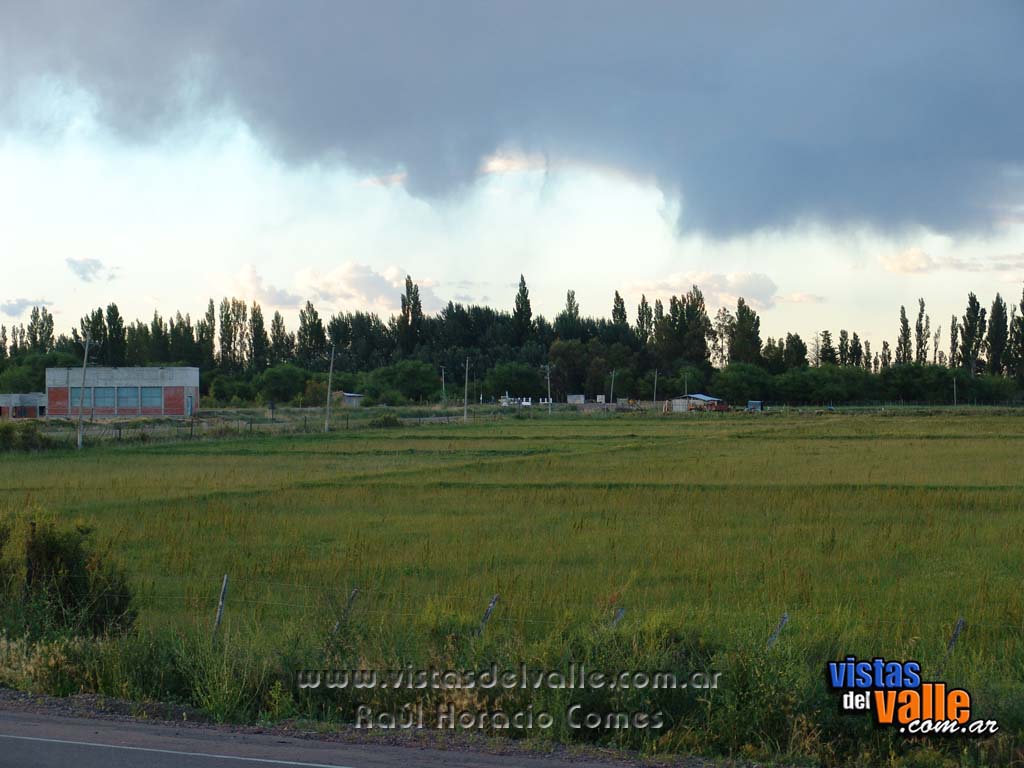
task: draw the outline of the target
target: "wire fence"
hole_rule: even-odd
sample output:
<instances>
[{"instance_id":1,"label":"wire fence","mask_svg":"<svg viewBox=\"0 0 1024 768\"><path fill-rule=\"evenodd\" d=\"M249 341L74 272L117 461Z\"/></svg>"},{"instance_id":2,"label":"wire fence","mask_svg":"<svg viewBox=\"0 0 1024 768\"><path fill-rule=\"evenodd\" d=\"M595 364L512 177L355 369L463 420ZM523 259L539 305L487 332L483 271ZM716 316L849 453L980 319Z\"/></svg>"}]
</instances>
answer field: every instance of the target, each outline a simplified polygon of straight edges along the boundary
<instances>
[{"instance_id":1,"label":"wire fence","mask_svg":"<svg viewBox=\"0 0 1024 768\"><path fill-rule=\"evenodd\" d=\"M826 634L852 629L898 628L904 634L916 637L926 633L933 644L957 644L964 632L969 639L972 630L981 630L1003 641L1024 642L1024 621L993 619L992 606L985 617L952 613L946 618L937 618L925 603L919 612L901 611L897 618L856 614L853 606L843 605L832 612L798 607L771 608L764 605L755 608L706 602L664 606L638 595L635 600L624 594L618 600L555 604L520 598L500 591L427 591L348 582L334 586L318 586L305 583L248 576L234 579L209 573L204 575L151 575L134 583L132 597L138 611L184 611L194 616L199 623L212 622L223 613L264 624L268 621L321 621L325 627L376 617L399 620L434 620L442 613L475 627L475 633L482 635L490 626L548 631L582 623L592 626L636 628L649 616L676 616L681 627L690 624L707 628L717 622L754 631L763 627L768 648L808 629L827 629ZM983 653L979 648L972 648L972 655Z\"/></svg>"}]
</instances>

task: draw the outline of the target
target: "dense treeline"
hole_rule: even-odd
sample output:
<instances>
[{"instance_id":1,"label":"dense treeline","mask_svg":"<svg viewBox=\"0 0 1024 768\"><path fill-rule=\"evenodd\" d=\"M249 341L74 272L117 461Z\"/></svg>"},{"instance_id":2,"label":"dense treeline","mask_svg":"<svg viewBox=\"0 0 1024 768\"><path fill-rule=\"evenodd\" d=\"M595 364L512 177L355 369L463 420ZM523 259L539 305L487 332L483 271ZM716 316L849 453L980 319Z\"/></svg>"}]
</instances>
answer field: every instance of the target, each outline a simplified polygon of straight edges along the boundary
<instances>
[{"instance_id":1,"label":"dense treeline","mask_svg":"<svg viewBox=\"0 0 1024 768\"><path fill-rule=\"evenodd\" d=\"M450 302L437 315L424 314L417 285L407 276L399 314L387 319L357 310L322 318L310 301L300 310L298 328L290 332L278 311L268 321L259 305L232 298L210 301L203 316L194 321L188 314L127 323L114 303L91 312L67 335L55 336L53 315L44 307L33 308L28 324L0 328L0 391L39 391L45 367L81 365L85 338L90 340L90 364L117 366L185 364L200 367L204 392L221 402L275 401L314 405L323 404L333 349L337 388L365 393L371 401L395 404L438 400L446 392L461 400L465 360L470 360L471 398L489 398L505 393L537 397L546 395L548 374L553 397L561 401L568 393L649 399L705 389L732 402L759 399L796 404L896 401L932 403L965 402L1003 402L1019 399L1024 381L1024 318L998 294L988 309L970 292L963 315L951 318L944 340L941 325L934 328L921 298L914 323L900 306L896 340L875 350L855 332L824 330L807 342L795 333L762 340L758 313L743 299L710 317L700 288L650 304L643 295L631 321L623 298L615 291L609 318L582 316L573 291L568 291L564 308L550 321L532 312L526 280L521 277L512 312Z\"/></svg>"}]
</instances>

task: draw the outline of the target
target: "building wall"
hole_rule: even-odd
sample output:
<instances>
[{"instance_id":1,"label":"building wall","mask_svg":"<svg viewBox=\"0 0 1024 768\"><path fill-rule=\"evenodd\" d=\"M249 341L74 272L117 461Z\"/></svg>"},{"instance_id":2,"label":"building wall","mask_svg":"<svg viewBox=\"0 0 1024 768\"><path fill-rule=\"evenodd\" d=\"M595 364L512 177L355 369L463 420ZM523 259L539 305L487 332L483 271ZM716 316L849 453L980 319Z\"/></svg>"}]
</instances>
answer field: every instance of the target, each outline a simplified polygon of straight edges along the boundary
<instances>
[{"instance_id":1,"label":"building wall","mask_svg":"<svg viewBox=\"0 0 1024 768\"><path fill-rule=\"evenodd\" d=\"M47 404L46 395L42 393L14 393L10 394L0 394L0 419L37 418L45 415Z\"/></svg>"},{"instance_id":2,"label":"building wall","mask_svg":"<svg viewBox=\"0 0 1024 768\"><path fill-rule=\"evenodd\" d=\"M82 370L77 368L50 368L46 370L48 417L75 417L79 411L90 418L137 416L167 416L181 418L196 414L199 406L199 368L181 367L147 368L101 368L88 368L85 375L84 397L80 407L78 393L82 383Z\"/></svg>"}]
</instances>

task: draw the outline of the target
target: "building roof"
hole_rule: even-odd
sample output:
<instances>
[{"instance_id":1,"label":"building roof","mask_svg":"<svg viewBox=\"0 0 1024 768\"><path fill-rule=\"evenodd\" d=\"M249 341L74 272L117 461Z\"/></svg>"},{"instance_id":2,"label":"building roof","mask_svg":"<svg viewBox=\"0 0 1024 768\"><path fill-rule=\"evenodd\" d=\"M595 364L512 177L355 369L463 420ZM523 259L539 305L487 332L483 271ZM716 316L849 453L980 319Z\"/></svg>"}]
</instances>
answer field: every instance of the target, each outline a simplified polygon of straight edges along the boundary
<instances>
[{"instance_id":1,"label":"building roof","mask_svg":"<svg viewBox=\"0 0 1024 768\"><path fill-rule=\"evenodd\" d=\"M705 394L696 393L696 394L681 395L672 399L688 399L697 400L703 402L722 402L721 398L716 398Z\"/></svg>"},{"instance_id":2,"label":"building roof","mask_svg":"<svg viewBox=\"0 0 1024 768\"><path fill-rule=\"evenodd\" d=\"M180 386L199 387L200 368L186 366L118 367L90 366L85 371L85 386ZM81 365L72 367L47 368L45 375L47 388L81 386L83 371Z\"/></svg>"}]
</instances>

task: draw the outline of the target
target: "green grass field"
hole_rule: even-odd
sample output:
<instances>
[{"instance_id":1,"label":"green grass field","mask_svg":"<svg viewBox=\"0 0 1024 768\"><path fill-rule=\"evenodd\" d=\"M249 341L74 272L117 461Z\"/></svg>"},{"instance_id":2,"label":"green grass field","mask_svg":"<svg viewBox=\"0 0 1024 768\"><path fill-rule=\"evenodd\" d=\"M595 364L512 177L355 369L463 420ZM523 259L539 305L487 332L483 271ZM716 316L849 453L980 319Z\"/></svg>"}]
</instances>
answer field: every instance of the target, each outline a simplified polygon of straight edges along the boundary
<instances>
[{"instance_id":1,"label":"green grass field","mask_svg":"<svg viewBox=\"0 0 1024 768\"><path fill-rule=\"evenodd\" d=\"M92 526L127 570L137 591L141 625L156 631L210 627L222 573L230 574L226 619L267 650L340 612L352 588L360 588L349 618L378 654L430 660L443 655L438 627L475 627L492 595L501 596L485 635L507 654L550 652L569 627L605 627L620 606L627 611L616 633L666 627L722 649L762 646L784 611L791 617L775 648L820 675L825 661L848 653L919 659L928 673L942 665L953 623L962 615L968 626L943 668L945 679L970 687L1011 726L1024 698L1024 514L1024 414L963 411L930 416L829 414L508 418L499 422L116 447L4 457L0 503L13 517L74 521Z\"/></svg>"}]
</instances>

